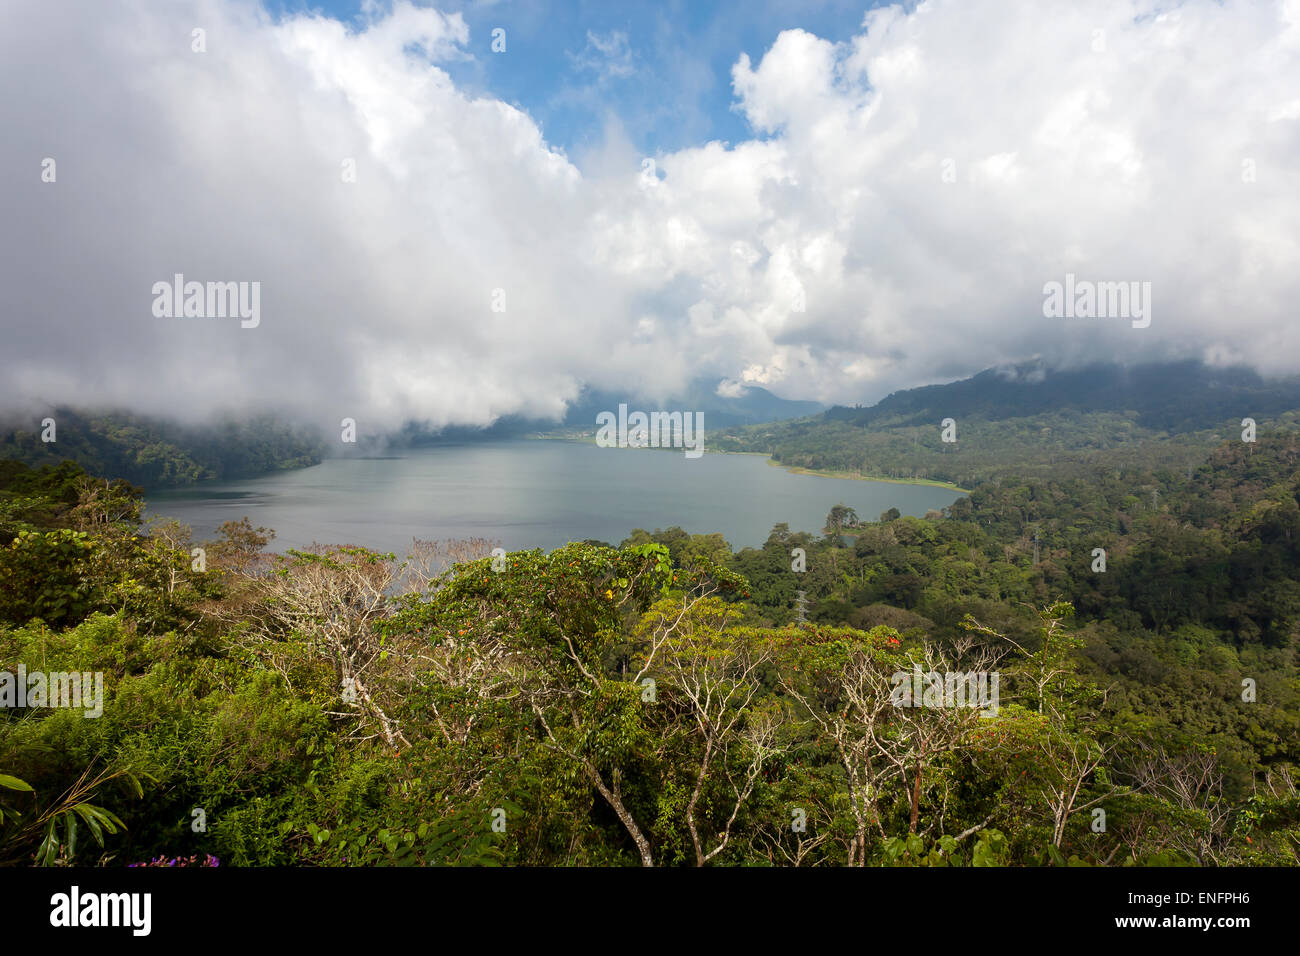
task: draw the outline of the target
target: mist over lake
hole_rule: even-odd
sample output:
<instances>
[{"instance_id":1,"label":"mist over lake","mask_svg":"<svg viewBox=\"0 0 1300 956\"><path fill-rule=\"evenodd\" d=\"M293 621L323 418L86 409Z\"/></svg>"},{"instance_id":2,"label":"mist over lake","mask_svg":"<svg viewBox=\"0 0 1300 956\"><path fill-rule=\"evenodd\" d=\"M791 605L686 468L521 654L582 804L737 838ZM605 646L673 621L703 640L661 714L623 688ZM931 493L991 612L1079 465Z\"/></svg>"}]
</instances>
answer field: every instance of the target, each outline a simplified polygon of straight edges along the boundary
<instances>
[{"instance_id":1,"label":"mist over lake","mask_svg":"<svg viewBox=\"0 0 1300 956\"><path fill-rule=\"evenodd\" d=\"M830 508L841 501L869 521L894 506L907 516L945 507L963 495L941 487L833 478L787 472L759 456L711 454L690 461L679 451L629 450L558 440L510 440L404 450L390 457L331 459L312 467L254 479L207 483L197 488L152 491L148 496L149 517L175 518L193 527L197 540L211 537L222 522L243 517L277 532L271 550L326 544L353 544L403 554L415 536L423 539L481 537L499 540L506 549L554 548L572 540L594 539L617 544L636 528L651 530L679 525L691 533L721 532L733 549L763 544L775 523L786 522L792 530L820 533Z\"/></svg>"}]
</instances>

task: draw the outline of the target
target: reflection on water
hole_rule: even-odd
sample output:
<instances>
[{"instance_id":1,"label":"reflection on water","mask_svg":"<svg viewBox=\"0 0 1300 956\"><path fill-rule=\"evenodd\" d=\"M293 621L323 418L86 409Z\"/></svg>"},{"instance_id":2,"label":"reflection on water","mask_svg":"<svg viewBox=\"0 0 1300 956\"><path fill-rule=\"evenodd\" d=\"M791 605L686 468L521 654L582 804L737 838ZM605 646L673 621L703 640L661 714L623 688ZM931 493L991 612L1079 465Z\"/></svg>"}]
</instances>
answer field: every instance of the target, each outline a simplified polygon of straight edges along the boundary
<instances>
[{"instance_id":1,"label":"reflection on water","mask_svg":"<svg viewBox=\"0 0 1300 956\"><path fill-rule=\"evenodd\" d=\"M960 493L930 486L849 480L788 473L757 456L709 454L695 460L669 452L596 447L592 444L537 439L437 446L395 456L328 460L314 467L258 478L148 494L149 516L174 517L193 527L197 538L209 538L222 522L248 516L253 523L276 531L274 549L345 543L404 553L413 537L430 539L479 537L499 540L507 549L552 548L569 541L593 539L616 544L635 528L660 529L678 525L693 533L721 532L733 548L762 545L776 523L819 534L831 507L841 501L867 520L893 507L913 516L950 505Z\"/></svg>"}]
</instances>

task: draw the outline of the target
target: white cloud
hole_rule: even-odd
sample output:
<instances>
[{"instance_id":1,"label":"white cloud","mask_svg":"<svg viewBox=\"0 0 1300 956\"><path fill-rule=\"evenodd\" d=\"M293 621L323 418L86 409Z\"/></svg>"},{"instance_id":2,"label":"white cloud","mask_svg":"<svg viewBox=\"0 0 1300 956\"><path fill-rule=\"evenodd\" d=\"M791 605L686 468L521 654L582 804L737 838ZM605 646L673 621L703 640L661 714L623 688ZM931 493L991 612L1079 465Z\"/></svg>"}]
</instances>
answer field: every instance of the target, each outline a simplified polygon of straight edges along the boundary
<instances>
[{"instance_id":1,"label":"white cloud","mask_svg":"<svg viewBox=\"0 0 1300 956\"><path fill-rule=\"evenodd\" d=\"M0 276L7 291L0 407L26 400L109 402L192 415L227 406L271 408L386 427L408 419L484 423L503 413L556 414L583 384L664 394L701 376L769 386L788 396L851 402L1037 355L1050 363L1185 356L1238 356L1268 371L1300 371L1300 340L1290 308L1300 295L1300 40L1298 5L1194 0L1078 7L1032 0L941 0L871 11L854 40L839 46L800 30L783 32L756 64L740 54L732 71L738 106L758 132L732 148L713 143L656 156L656 181L644 180L639 159L614 146L581 171L516 107L461 92L442 67L470 54L463 19L400 1L356 30L316 15L275 21L250 0L109 4L82 18L26 0L0 7L1 128ZM195 279L262 281L262 325L152 318L150 286L179 272ZM1043 319L1041 286L1070 272L1084 279L1151 281L1155 314L1149 329L1120 321ZM588 48L623 63L627 38L592 36ZM58 160L57 183L40 182L41 158ZM207 29L207 53L189 49L194 26ZM341 182L341 163L356 160L356 183ZM495 289L505 290L506 312L491 310Z\"/></svg>"},{"instance_id":2,"label":"white cloud","mask_svg":"<svg viewBox=\"0 0 1300 956\"><path fill-rule=\"evenodd\" d=\"M621 31L611 31L606 34L600 34L589 30L586 34L586 45L580 53L568 55L576 69L593 71L602 79L619 79L628 77L635 72L630 44L626 33Z\"/></svg>"}]
</instances>

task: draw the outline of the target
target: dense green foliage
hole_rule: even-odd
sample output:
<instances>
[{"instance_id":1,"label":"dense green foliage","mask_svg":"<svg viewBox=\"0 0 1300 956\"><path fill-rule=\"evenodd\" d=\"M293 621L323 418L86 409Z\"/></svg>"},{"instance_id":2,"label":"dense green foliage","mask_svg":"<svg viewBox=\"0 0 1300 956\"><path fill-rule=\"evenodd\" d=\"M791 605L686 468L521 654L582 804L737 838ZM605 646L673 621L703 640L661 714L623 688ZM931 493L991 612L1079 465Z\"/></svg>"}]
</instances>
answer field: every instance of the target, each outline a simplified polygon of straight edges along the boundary
<instances>
[{"instance_id":1,"label":"dense green foliage","mask_svg":"<svg viewBox=\"0 0 1300 956\"><path fill-rule=\"evenodd\" d=\"M266 555L270 533L240 521L196 553L184 527L140 528L139 489L88 477L73 465L0 471L0 670L103 673L103 716L41 706L0 708L0 863L126 863L216 855L223 864L828 865L1296 865L1300 860L1300 668L1300 445L1290 433L1262 431L1258 444L1222 443L1192 472L1150 466L986 483L941 515L869 518L834 509L818 536L776 526L764 547L732 553L720 535L638 531L618 547L589 542L492 558L485 546L445 567L418 548L405 562L350 545ZM970 708L896 706L892 675L914 671L1000 673L1000 705L994 717ZM795 623L797 591L805 592L809 623Z\"/></svg>"},{"instance_id":2,"label":"dense green foliage","mask_svg":"<svg viewBox=\"0 0 1300 956\"><path fill-rule=\"evenodd\" d=\"M1221 441L1240 435L1242 418L1253 418L1260 427L1300 431L1300 384L1290 381L1267 382L1246 370L1213 370L1191 363L1124 369L1108 366L1068 372L1036 370L988 371L967 380L897 392L872 407L837 407L809 418L729 429L709 436L714 450L766 453L783 466L848 475L938 481L968 488L993 480L1074 476L1089 480L1097 473L1164 469L1186 473L1200 466ZM952 419L955 441L944 442L941 422Z\"/></svg>"},{"instance_id":3,"label":"dense green foliage","mask_svg":"<svg viewBox=\"0 0 1300 956\"><path fill-rule=\"evenodd\" d=\"M207 479L247 477L319 463L323 447L319 436L263 416L246 421L229 420L209 426L190 426L128 414L87 413L61 407L48 413L55 423L54 442L42 441L41 417L15 424L0 422L0 467L6 458L33 466L73 461L92 473L152 488L187 485Z\"/></svg>"}]
</instances>

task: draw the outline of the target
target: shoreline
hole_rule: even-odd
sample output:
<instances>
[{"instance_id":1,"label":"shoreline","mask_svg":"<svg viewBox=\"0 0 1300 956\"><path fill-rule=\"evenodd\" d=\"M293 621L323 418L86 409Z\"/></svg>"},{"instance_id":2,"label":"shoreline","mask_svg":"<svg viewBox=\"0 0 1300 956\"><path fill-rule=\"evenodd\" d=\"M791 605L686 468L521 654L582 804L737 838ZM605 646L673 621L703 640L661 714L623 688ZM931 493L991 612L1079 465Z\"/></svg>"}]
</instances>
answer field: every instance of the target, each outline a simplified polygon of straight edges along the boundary
<instances>
[{"instance_id":1,"label":"shoreline","mask_svg":"<svg viewBox=\"0 0 1300 956\"><path fill-rule=\"evenodd\" d=\"M755 451L734 451L705 448L705 454L759 456L765 458L768 465L781 468L792 474L800 474L845 480L852 480L942 488L964 495L970 495L972 491L952 483L928 479L901 479L842 471L820 470L785 464L774 460L770 453ZM532 440L555 440L594 444L595 437L582 436L547 434L538 433ZM637 448L624 450L648 451L671 450L666 449Z\"/></svg>"},{"instance_id":2,"label":"shoreline","mask_svg":"<svg viewBox=\"0 0 1300 956\"><path fill-rule=\"evenodd\" d=\"M856 480L911 485L918 485L941 488L954 491L964 495L970 495L972 490L962 488L952 483L928 479L900 479L849 472L811 469L800 466L785 465L772 459L770 455L766 455L769 465L783 468L795 474L803 474L848 480ZM756 452L741 452L736 454L765 454Z\"/></svg>"}]
</instances>

